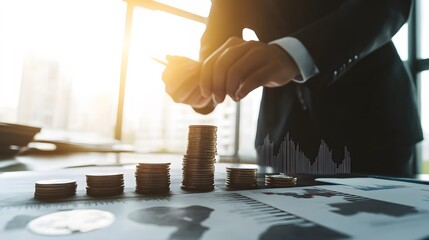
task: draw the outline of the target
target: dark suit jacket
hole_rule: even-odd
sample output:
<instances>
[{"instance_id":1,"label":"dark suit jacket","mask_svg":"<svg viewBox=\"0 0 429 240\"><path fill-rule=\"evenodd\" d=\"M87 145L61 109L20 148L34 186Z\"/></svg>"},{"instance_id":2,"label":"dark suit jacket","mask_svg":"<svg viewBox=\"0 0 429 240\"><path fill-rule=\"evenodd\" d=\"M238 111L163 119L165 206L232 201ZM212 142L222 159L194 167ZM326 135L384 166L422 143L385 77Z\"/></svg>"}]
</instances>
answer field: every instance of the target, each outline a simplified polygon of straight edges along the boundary
<instances>
[{"instance_id":1,"label":"dark suit jacket","mask_svg":"<svg viewBox=\"0 0 429 240\"><path fill-rule=\"evenodd\" d=\"M343 159L344 146L355 149L378 146L411 146L422 139L420 120L417 110L413 83L391 40L394 35L408 19L411 0L229 0L213 0L206 30L201 41L201 59L206 57L231 36L241 37L243 27L253 29L263 43L287 36L295 37L303 43L315 61L321 73L302 84L292 83L280 88L264 88L259 117L255 146L261 145L268 134L276 149L287 133L296 141L307 156L315 159L322 139L333 149L337 160ZM292 103L289 108L287 103Z\"/></svg>"}]
</instances>

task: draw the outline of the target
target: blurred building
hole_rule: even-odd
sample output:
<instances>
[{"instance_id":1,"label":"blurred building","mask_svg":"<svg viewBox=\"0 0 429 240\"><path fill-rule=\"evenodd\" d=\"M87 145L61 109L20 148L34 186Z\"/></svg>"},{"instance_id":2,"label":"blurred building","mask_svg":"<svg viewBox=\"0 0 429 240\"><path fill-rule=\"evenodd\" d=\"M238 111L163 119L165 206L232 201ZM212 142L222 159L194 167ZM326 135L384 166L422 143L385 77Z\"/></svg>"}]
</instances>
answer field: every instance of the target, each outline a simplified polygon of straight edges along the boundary
<instances>
[{"instance_id":1,"label":"blurred building","mask_svg":"<svg viewBox=\"0 0 429 240\"><path fill-rule=\"evenodd\" d=\"M36 56L28 55L23 58L21 86L17 112L18 122L28 124L44 127L62 129L66 129L70 104L70 88L68 82L62 74L60 64L56 60L43 59Z\"/></svg>"},{"instance_id":2,"label":"blurred building","mask_svg":"<svg viewBox=\"0 0 429 240\"><path fill-rule=\"evenodd\" d=\"M188 126L202 124L215 125L218 127L217 138L217 144L218 154L223 155L231 155L234 153L235 133L235 118L236 104L230 100L226 101L212 113L208 115L201 115L195 112L191 107L180 104L174 103L168 96L164 96L164 100L159 105L155 104L160 110L160 112L141 118L139 129L135 137L136 148L142 152L168 152L185 153L187 145Z\"/></svg>"}]
</instances>

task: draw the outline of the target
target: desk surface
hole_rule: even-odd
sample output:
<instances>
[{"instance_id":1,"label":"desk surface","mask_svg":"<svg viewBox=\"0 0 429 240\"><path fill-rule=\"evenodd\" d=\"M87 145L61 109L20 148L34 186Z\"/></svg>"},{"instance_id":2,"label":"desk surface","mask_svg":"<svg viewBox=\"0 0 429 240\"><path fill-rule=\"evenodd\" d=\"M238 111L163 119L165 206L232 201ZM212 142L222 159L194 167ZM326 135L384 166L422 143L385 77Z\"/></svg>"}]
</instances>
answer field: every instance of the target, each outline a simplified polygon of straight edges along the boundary
<instances>
[{"instance_id":1,"label":"desk surface","mask_svg":"<svg viewBox=\"0 0 429 240\"><path fill-rule=\"evenodd\" d=\"M108 166L118 162L117 158L102 162L107 166L92 166L56 170L11 172L0 174L0 239L46 239L46 236L34 234L27 229L28 222L40 216L55 212L74 209L96 209L111 212L115 217L114 223L108 227L89 232L59 237L51 237L51 239L222 239L425 239L429 236L426 223L429 218L429 185L373 178L323 179L320 185L269 189L262 187L250 190L230 191L225 186L225 164L217 164L215 177L216 181L215 191L206 193L189 193L180 189L181 172L180 167L180 156L165 156L161 159L150 158L129 160L124 166ZM133 191L135 186L133 161L156 161L165 160L173 162L171 174L171 194L162 196L139 195ZM100 199L90 197L85 194L85 173L96 171L123 171L125 179L125 193L120 196ZM78 192L75 198L52 202L43 202L33 199L35 180L67 177L78 181Z\"/></svg>"}]
</instances>

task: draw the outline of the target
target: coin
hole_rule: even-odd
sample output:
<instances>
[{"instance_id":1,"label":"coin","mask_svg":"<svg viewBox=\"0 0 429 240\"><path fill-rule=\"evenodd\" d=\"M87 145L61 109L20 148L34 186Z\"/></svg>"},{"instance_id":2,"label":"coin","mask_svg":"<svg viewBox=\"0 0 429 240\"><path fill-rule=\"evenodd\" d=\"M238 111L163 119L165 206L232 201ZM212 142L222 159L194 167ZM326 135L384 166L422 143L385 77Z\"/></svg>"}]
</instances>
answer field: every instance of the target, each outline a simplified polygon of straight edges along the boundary
<instances>
[{"instance_id":1,"label":"coin","mask_svg":"<svg viewBox=\"0 0 429 240\"><path fill-rule=\"evenodd\" d=\"M170 163L140 163L136 165L136 170L135 174L136 180L136 187L135 191L138 193L143 194L166 193L170 191Z\"/></svg>"},{"instance_id":2,"label":"coin","mask_svg":"<svg viewBox=\"0 0 429 240\"><path fill-rule=\"evenodd\" d=\"M121 178L123 177L123 173L119 173L117 172L113 173L109 172L97 172L95 173L90 173L86 174L86 177L95 177L95 178L99 177L103 178L108 177L116 177Z\"/></svg>"},{"instance_id":3,"label":"coin","mask_svg":"<svg viewBox=\"0 0 429 240\"><path fill-rule=\"evenodd\" d=\"M181 187L183 190L191 192L206 192L213 191L214 189L214 185L210 186L205 186L203 187L199 186L195 187L187 185L183 185L182 183Z\"/></svg>"},{"instance_id":4,"label":"coin","mask_svg":"<svg viewBox=\"0 0 429 240\"><path fill-rule=\"evenodd\" d=\"M52 200L72 197L76 195L76 189L77 187L76 180L64 179L51 179L49 180L40 180L35 183L35 189L34 198L41 200Z\"/></svg>"},{"instance_id":5,"label":"coin","mask_svg":"<svg viewBox=\"0 0 429 240\"><path fill-rule=\"evenodd\" d=\"M87 195L94 197L105 197L118 195L123 194L124 189L123 187L109 188L88 188L87 186Z\"/></svg>"},{"instance_id":6,"label":"coin","mask_svg":"<svg viewBox=\"0 0 429 240\"><path fill-rule=\"evenodd\" d=\"M226 168L227 174L226 183L227 187L237 189L246 189L253 188L257 186L257 170L256 168L234 167L228 167Z\"/></svg>"},{"instance_id":7,"label":"coin","mask_svg":"<svg viewBox=\"0 0 429 240\"><path fill-rule=\"evenodd\" d=\"M86 174L86 178L87 186L86 191L87 195L94 197L105 197L119 195L123 193L124 189L124 178L123 173L113 172L97 172L95 173L90 173Z\"/></svg>"},{"instance_id":8,"label":"coin","mask_svg":"<svg viewBox=\"0 0 429 240\"><path fill-rule=\"evenodd\" d=\"M39 187L42 187L47 185L51 186L56 185L62 186L67 185L72 185L76 184L76 180L64 179L51 179L49 180L41 180L36 182L35 185Z\"/></svg>"},{"instance_id":9,"label":"coin","mask_svg":"<svg viewBox=\"0 0 429 240\"><path fill-rule=\"evenodd\" d=\"M286 187L295 186L297 183L297 178L283 174L278 174L276 175L265 175L265 186L268 187Z\"/></svg>"},{"instance_id":10,"label":"coin","mask_svg":"<svg viewBox=\"0 0 429 240\"><path fill-rule=\"evenodd\" d=\"M188 142L186 153L183 157L182 168L182 189L190 191L212 191L214 188L214 164L216 160L217 148L217 127L212 125L189 125Z\"/></svg>"}]
</instances>

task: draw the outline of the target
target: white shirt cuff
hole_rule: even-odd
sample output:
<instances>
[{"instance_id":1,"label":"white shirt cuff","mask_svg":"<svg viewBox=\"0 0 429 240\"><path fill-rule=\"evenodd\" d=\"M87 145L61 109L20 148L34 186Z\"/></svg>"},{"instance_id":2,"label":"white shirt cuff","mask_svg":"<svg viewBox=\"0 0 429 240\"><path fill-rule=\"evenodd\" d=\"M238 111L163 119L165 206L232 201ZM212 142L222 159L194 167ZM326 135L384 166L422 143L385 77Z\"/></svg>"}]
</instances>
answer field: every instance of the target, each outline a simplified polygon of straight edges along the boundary
<instances>
[{"instance_id":1,"label":"white shirt cuff","mask_svg":"<svg viewBox=\"0 0 429 240\"><path fill-rule=\"evenodd\" d=\"M285 38L278 39L269 43L272 44L276 44L283 48L293 59L296 63L300 71L300 75L295 79L292 80L298 83L303 83L312 77L319 73L319 70L310 54L306 48L298 39L291 37L283 37Z\"/></svg>"}]
</instances>

